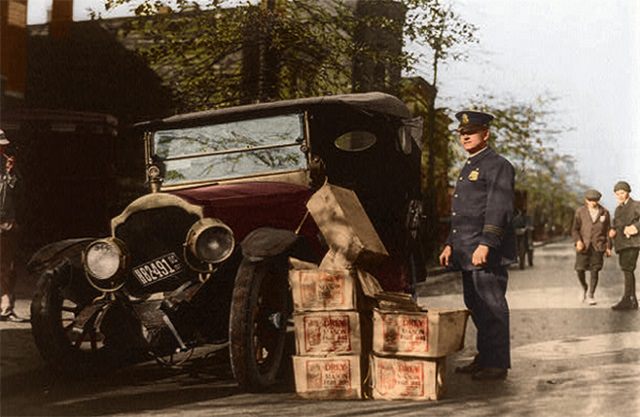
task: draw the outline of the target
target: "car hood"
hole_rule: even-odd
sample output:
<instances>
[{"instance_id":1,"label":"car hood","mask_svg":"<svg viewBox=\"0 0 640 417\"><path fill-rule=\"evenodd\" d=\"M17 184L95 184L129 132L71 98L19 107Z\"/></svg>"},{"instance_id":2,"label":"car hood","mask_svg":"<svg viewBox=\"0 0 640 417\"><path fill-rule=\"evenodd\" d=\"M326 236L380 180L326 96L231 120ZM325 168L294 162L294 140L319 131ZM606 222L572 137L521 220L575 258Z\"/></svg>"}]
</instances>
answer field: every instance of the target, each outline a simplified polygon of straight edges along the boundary
<instances>
[{"instance_id":1,"label":"car hood","mask_svg":"<svg viewBox=\"0 0 640 417\"><path fill-rule=\"evenodd\" d=\"M290 230L296 229L306 213L306 203L313 192L307 187L295 184L278 182L244 182L229 184L208 186L172 191L171 193L184 199L189 202L203 207L205 217L216 217L231 227L237 240L241 240L250 232L260 227L272 227Z\"/></svg>"}]
</instances>

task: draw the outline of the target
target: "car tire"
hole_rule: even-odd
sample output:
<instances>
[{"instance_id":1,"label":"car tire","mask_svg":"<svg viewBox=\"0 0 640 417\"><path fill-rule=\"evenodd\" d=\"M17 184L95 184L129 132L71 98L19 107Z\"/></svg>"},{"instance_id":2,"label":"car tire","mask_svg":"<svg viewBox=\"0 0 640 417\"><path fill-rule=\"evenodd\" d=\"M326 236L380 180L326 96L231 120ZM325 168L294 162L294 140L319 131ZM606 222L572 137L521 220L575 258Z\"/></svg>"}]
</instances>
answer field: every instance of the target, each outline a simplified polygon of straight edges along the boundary
<instances>
[{"instance_id":1,"label":"car tire","mask_svg":"<svg viewBox=\"0 0 640 417\"><path fill-rule=\"evenodd\" d=\"M255 262L244 259L237 272L231 307L229 330L229 348L233 375L242 389L251 392L260 392L268 390L276 383L279 370L283 362L287 332L287 325L291 312L291 305L286 258L279 258Z\"/></svg>"},{"instance_id":2,"label":"car tire","mask_svg":"<svg viewBox=\"0 0 640 417\"><path fill-rule=\"evenodd\" d=\"M92 301L96 293L73 280L73 275L78 273L68 262L64 262L44 272L39 279L36 291L31 303L31 323L33 336L40 353L49 368L59 373L77 376L96 373L103 370L117 367L136 357L131 338L130 327L125 327L127 318L122 308L115 306L106 313L101 326L102 332L91 332L87 334L75 332L72 327L73 321L82 309Z\"/></svg>"}]
</instances>

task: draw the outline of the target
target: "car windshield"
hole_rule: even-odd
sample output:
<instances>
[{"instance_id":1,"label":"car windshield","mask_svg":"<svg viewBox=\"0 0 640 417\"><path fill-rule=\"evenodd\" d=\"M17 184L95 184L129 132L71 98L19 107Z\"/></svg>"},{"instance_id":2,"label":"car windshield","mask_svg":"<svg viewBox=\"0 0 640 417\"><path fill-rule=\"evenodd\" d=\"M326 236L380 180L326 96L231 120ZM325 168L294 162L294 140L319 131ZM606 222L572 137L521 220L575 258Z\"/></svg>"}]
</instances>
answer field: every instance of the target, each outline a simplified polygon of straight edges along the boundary
<instances>
[{"instance_id":1,"label":"car windshield","mask_svg":"<svg viewBox=\"0 0 640 417\"><path fill-rule=\"evenodd\" d=\"M306 168L306 158L300 147L304 140L303 118L300 113L212 125L157 131L154 135L154 153L157 159L163 163L165 169L164 184L169 185L207 180L227 179L298 170Z\"/></svg>"}]
</instances>

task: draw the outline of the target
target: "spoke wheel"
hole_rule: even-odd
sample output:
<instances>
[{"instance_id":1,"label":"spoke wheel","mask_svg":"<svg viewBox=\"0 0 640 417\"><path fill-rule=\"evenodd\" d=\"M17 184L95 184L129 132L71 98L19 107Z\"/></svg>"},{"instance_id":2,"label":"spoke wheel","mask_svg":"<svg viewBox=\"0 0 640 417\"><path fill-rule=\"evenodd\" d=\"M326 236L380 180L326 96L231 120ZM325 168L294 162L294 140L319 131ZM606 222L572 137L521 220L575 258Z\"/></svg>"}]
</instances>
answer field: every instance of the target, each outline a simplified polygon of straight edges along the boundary
<instances>
[{"instance_id":1,"label":"spoke wheel","mask_svg":"<svg viewBox=\"0 0 640 417\"><path fill-rule=\"evenodd\" d=\"M99 312L90 319L84 327L80 329L74 325L78 316L97 294L86 290L79 284L71 279L72 269L67 263L56 268L45 272L40 278L31 306L31 314L32 330L37 347L48 366L57 371L70 374L95 372L122 362L125 355L131 353L131 349L126 349L122 344L128 332L118 330L125 328L125 319L121 309L112 307L107 312ZM97 328L104 329L100 332Z\"/></svg>"},{"instance_id":2,"label":"spoke wheel","mask_svg":"<svg viewBox=\"0 0 640 417\"><path fill-rule=\"evenodd\" d=\"M244 260L238 271L232 299L230 322L230 354L233 373L240 386L247 391L263 391L274 385L281 365L283 361L287 324L290 314L290 306L286 262L268 261L253 263Z\"/></svg>"}]
</instances>

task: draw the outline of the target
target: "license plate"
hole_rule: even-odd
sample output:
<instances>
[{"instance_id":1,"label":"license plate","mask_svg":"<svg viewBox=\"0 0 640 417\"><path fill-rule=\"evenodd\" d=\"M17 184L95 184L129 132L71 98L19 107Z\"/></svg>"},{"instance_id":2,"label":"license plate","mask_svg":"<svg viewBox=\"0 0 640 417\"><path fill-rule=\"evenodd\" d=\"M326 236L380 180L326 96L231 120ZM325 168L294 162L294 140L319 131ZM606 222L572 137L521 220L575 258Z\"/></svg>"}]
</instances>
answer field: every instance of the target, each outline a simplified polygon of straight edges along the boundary
<instances>
[{"instance_id":1,"label":"license plate","mask_svg":"<svg viewBox=\"0 0 640 417\"><path fill-rule=\"evenodd\" d=\"M178 274L183 270L183 266L176 254L172 252L141 265L133 268L133 274L136 278L143 286L147 286L170 277Z\"/></svg>"}]
</instances>

